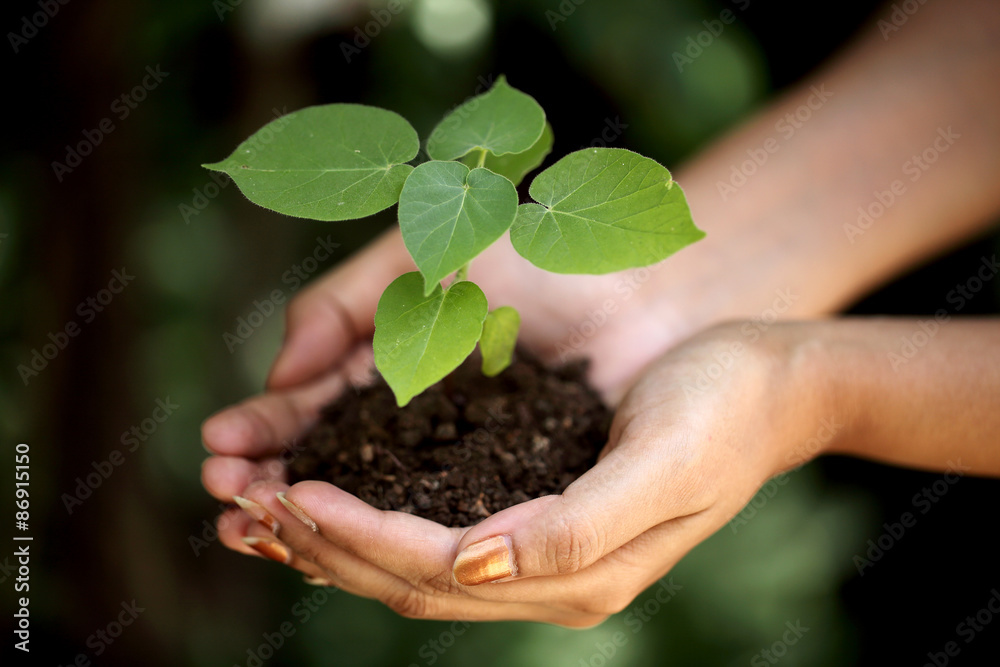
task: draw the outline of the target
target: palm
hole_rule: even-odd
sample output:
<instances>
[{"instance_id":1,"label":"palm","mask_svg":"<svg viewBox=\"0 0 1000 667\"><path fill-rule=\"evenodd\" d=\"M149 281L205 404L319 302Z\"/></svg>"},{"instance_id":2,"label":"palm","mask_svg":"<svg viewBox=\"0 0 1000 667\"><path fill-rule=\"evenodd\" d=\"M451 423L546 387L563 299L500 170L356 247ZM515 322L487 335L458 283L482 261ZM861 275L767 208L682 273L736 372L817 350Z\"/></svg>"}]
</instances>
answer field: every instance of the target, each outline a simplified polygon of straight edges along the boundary
<instances>
[{"instance_id":1,"label":"palm","mask_svg":"<svg viewBox=\"0 0 1000 667\"><path fill-rule=\"evenodd\" d=\"M668 271L667 267L596 276L564 275L551 273L535 267L515 252L507 239L497 243L479 257L471 268L470 278L482 287L490 301L491 307L510 305L518 309L522 317L521 343L550 362L559 363L584 356L591 360L591 379L596 388L610 397L617 397L627 388L625 384L664 349L684 337L695 326L679 317L663 318L648 307L656 288L645 288L652 278Z\"/></svg>"}]
</instances>

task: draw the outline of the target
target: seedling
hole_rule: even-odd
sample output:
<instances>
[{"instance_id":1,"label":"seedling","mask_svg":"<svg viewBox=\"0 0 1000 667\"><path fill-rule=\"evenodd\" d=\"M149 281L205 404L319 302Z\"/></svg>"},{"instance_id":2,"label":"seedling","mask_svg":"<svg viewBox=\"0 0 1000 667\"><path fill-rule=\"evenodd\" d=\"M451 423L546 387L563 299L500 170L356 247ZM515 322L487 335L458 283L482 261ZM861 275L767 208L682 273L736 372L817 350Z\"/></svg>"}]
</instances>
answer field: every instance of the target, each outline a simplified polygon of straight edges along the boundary
<instances>
[{"instance_id":1,"label":"seedling","mask_svg":"<svg viewBox=\"0 0 1000 667\"><path fill-rule=\"evenodd\" d=\"M490 311L484 291L467 279L470 262L509 230L514 249L537 267L563 274L601 274L653 264L705 236L693 223L685 196L667 169L651 159L625 149L591 148L570 153L539 174L529 186L532 202L520 204L515 186L542 163L553 147L553 132L540 105L530 96L511 87L502 76L488 92L471 99L448 114L432 132L425 147L430 160L412 167L420 147L417 133L405 119L389 110L353 104L332 104L301 109L268 124L243 143L224 161L203 166L229 174L250 201L285 215L328 221L365 218L397 203L402 238L419 270L400 276L386 288L377 307L373 345L375 363L401 406L461 365L479 343L485 375L496 375L510 364L521 318L509 305Z\"/></svg>"}]
</instances>

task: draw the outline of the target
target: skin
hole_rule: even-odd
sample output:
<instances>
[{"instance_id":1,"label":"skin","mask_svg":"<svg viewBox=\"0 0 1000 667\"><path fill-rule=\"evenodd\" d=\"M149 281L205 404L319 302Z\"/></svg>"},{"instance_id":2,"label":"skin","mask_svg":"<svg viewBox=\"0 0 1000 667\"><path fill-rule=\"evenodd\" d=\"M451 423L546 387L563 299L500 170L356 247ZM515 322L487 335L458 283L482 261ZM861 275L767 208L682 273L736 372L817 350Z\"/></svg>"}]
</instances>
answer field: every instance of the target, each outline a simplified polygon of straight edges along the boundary
<instances>
[{"instance_id":1,"label":"skin","mask_svg":"<svg viewBox=\"0 0 1000 667\"><path fill-rule=\"evenodd\" d=\"M960 463L967 474L1000 475L996 398L1000 393L1000 323L948 318L930 336L919 320L789 320L827 316L901 270L978 234L1000 211L1000 115L1000 90L1000 5L970 1L925 5L886 40L874 24L841 57L675 173L707 238L650 271L597 276L559 276L534 269L502 240L475 261L470 274L493 303L514 305L523 315L522 342L554 362L569 353L592 358L591 381L618 410L601 462L560 495L536 499L495 514L472 529L451 529L402 513L378 511L325 482L302 482L289 489L275 455L315 420L319 408L369 372L373 315L380 293L393 278L414 268L395 229L315 283L289 305L286 337L263 394L217 413L202 426L205 445L215 455L203 465L204 486L221 501L241 494L265 507L280 523L279 538L294 553L290 566L355 594L378 599L409 617L474 620L523 619L580 627L592 625L624 607L690 550L733 517L769 477L828 451L943 472ZM463 547L496 535L512 536L519 575L502 583L465 587L452 579L452 564ZM776 124L810 100L811 86L824 86L833 95L725 202L717 184L770 137L782 137ZM235 551L257 555L240 538L275 536L240 510L230 510L220 520L220 540ZM846 229L897 178L907 188L862 235L850 239ZM959 135L914 182L903 168L949 126ZM615 308L582 346L572 334L610 299ZM318 534L297 519L274 497L281 490L318 524ZM819 453L802 449L826 422L838 425ZM914 354L904 358L904 339L914 343Z\"/></svg>"}]
</instances>

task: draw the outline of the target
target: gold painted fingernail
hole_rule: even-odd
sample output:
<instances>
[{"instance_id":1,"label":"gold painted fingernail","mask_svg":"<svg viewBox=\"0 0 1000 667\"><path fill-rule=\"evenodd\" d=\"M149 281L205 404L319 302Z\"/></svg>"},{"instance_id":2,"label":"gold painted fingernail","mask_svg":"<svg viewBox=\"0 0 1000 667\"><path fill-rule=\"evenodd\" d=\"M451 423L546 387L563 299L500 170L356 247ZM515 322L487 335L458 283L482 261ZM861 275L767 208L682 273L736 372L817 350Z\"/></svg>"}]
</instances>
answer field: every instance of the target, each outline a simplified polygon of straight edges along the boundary
<instances>
[{"instance_id":1,"label":"gold painted fingernail","mask_svg":"<svg viewBox=\"0 0 1000 667\"><path fill-rule=\"evenodd\" d=\"M243 537L243 542L267 558L286 565L291 563L292 559L292 554L290 550L282 544L274 540L270 540L265 538L249 537Z\"/></svg>"},{"instance_id":2,"label":"gold painted fingernail","mask_svg":"<svg viewBox=\"0 0 1000 667\"><path fill-rule=\"evenodd\" d=\"M240 496L234 496L233 499L236 504L254 519L277 535L280 529L280 523L262 506L255 502Z\"/></svg>"},{"instance_id":3,"label":"gold painted fingernail","mask_svg":"<svg viewBox=\"0 0 1000 667\"><path fill-rule=\"evenodd\" d=\"M303 510L286 498L284 492L278 492L276 495L277 499L284 505L289 512L307 526L314 532L318 533L319 531L318 527L315 521L304 512Z\"/></svg>"},{"instance_id":4,"label":"gold painted fingernail","mask_svg":"<svg viewBox=\"0 0 1000 667\"><path fill-rule=\"evenodd\" d=\"M306 584L317 586L326 587L330 587L335 586L331 580L325 578L305 576L303 580Z\"/></svg>"},{"instance_id":5,"label":"gold painted fingernail","mask_svg":"<svg viewBox=\"0 0 1000 667\"><path fill-rule=\"evenodd\" d=\"M486 539L468 546L457 557L453 566L453 576L458 583L468 586L474 586L518 575L513 551L511 537L507 534Z\"/></svg>"}]
</instances>

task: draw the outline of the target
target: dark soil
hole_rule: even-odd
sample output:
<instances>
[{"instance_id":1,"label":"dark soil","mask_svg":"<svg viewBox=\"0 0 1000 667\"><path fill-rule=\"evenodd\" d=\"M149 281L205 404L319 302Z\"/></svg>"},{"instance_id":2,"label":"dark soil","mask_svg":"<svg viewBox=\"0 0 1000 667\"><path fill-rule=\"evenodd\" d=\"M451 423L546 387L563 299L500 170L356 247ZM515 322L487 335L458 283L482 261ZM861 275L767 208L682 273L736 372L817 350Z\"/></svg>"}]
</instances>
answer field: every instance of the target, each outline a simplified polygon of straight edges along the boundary
<instances>
[{"instance_id":1,"label":"dark soil","mask_svg":"<svg viewBox=\"0 0 1000 667\"><path fill-rule=\"evenodd\" d=\"M452 374L400 409L384 380L358 391L350 391L324 410L321 421L300 441L306 448L289 466L291 483L308 479L326 480L380 509L404 511L450 526L470 526L504 508L541 496L560 493L593 464L605 442L612 415L584 380L585 363L549 370L519 350L515 363L494 379L482 376L477 353Z\"/></svg>"}]
</instances>

